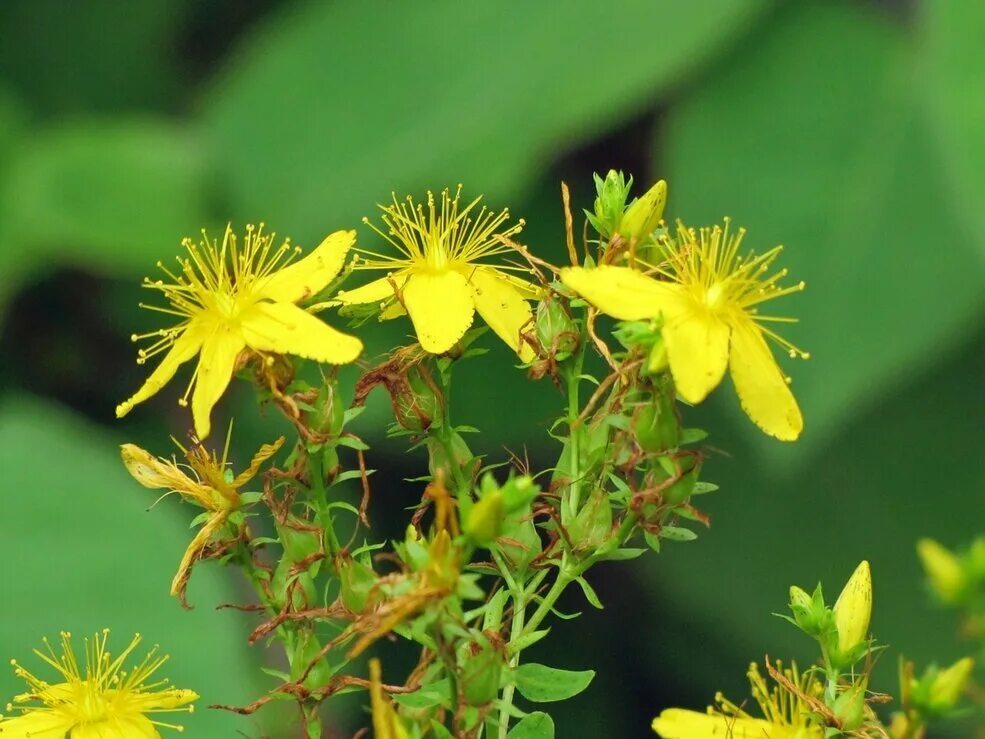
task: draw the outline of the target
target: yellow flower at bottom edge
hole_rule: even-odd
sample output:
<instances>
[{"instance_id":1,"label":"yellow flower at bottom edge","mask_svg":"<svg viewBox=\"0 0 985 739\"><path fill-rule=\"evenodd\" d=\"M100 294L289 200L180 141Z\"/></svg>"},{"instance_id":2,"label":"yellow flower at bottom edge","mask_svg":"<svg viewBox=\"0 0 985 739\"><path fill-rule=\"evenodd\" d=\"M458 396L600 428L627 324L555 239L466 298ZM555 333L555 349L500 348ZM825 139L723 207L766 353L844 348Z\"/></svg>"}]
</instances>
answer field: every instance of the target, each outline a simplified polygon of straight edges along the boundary
<instances>
[{"instance_id":1,"label":"yellow flower at bottom edge","mask_svg":"<svg viewBox=\"0 0 985 739\"><path fill-rule=\"evenodd\" d=\"M386 255L359 249L365 256L354 264L356 270L385 270L388 275L358 288L339 291L335 303L345 305L381 303L383 319L408 313L420 344L425 351L434 354L446 353L461 339L472 324L476 311L496 334L526 362L534 358L534 351L520 336L532 323L532 309L527 301L537 298L539 291L536 286L509 273L525 268L479 261L515 251L504 240L522 229L522 220L498 234L497 230L510 217L507 209L495 214L483 206L475 213L481 195L460 209L461 185L453 197L447 189L442 192L440 206L436 206L434 193L427 193L427 210L409 197L401 203L394 194L392 205L380 206L386 232L364 220L399 252L399 256Z\"/></svg>"},{"instance_id":2,"label":"yellow flower at bottom edge","mask_svg":"<svg viewBox=\"0 0 985 739\"><path fill-rule=\"evenodd\" d=\"M769 323L791 323L796 319L759 314L759 307L767 301L804 289L804 282L783 289L776 283L787 274L785 269L766 276L782 247L776 247L759 256L738 254L745 229L729 234L730 222L726 219L723 227L701 228L698 232L679 223L675 241L665 237L661 242L663 262L649 269L652 275L627 266L602 265L594 268L571 267L560 270L563 283L602 312L620 320L641 320L662 318L662 333L667 359L679 395L692 404L700 403L721 381L728 366L744 411L767 434L788 442L797 439L804 425L800 409L767 343L766 337L780 345L792 357L809 357L769 328Z\"/></svg>"},{"instance_id":3,"label":"yellow flower at bottom edge","mask_svg":"<svg viewBox=\"0 0 985 739\"><path fill-rule=\"evenodd\" d=\"M747 672L754 700L759 704L764 718L753 717L719 694L716 698L719 709L709 708L706 713L678 708L666 709L653 721L652 729L664 739L823 739L824 729L811 722L811 708L803 697L817 698L824 691L819 682L809 675L800 675L795 665L784 671L778 662L777 666L800 694L794 694L779 686L770 689L759 672L757 665L752 664Z\"/></svg>"},{"instance_id":4,"label":"yellow flower at bottom edge","mask_svg":"<svg viewBox=\"0 0 985 739\"><path fill-rule=\"evenodd\" d=\"M196 433L201 441L210 434L210 412L228 386L242 351L247 348L262 352L296 355L330 364L352 363L363 349L360 340L331 328L295 304L323 290L343 268L346 256L355 239L355 231L338 231L328 236L312 253L297 262L289 263L296 252L287 240L275 248L273 234L263 234L263 223L258 229L248 226L242 245L228 226L221 242L204 237L200 245L186 238L183 243L190 256L178 259L180 269L176 275L162 266L170 281L145 279L145 287L161 291L171 307L142 306L184 319L173 327L137 336L132 339L156 338L149 348L138 351L138 364L163 350L168 352L144 384L131 398L116 407L117 418L126 415L135 405L153 396L172 378L179 366L200 353L199 362L182 404L192 388L192 411Z\"/></svg>"},{"instance_id":5,"label":"yellow flower at bottom edge","mask_svg":"<svg viewBox=\"0 0 985 739\"><path fill-rule=\"evenodd\" d=\"M0 718L0 739L160 739L159 727L182 731L181 726L152 719L149 715L193 711L193 706L187 705L200 697L194 691L165 687L167 681L148 681L169 658L159 655L156 647L138 664L124 670L124 663L142 640L138 634L120 655L113 658L106 649L108 629L85 641L85 663L80 666L68 633L61 634L61 655L45 640L46 652L35 650L37 656L57 671L62 681L53 684L38 678L14 661L15 674L27 683L29 692L16 696L6 710L10 712L19 711L20 715ZM26 705L33 701L42 705Z\"/></svg>"}]
</instances>

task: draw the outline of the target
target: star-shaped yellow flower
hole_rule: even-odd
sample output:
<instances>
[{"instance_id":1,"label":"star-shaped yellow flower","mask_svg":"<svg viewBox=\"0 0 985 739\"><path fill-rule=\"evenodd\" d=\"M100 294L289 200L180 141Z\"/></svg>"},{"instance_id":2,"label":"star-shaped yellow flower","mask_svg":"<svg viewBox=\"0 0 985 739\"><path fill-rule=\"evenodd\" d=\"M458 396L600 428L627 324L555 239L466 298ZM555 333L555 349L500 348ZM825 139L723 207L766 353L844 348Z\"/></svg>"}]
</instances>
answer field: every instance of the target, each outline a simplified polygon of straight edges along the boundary
<instances>
[{"instance_id":1,"label":"star-shaped yellow flower","mask_svg":"<svg viewBox=\"0 0 985 739\"><path fill-rule=\"evenodd\" d=\"M210 434L210 412L227 387L244 349L277 354L291 354L330 364L352 363L362 350L360 339L338 332L295 304L323 290L338 274L355 239L355 231L338 231L328 236L311 254L291 264L291 259L298 251L287 240L275 247L273 234L264 234L262 223L258 229L248 225L242 245L228 226L221 241L211 240L204 233L200 245L184 239L188 257L178 259L180 268L176 274L159 265L170 281L145 279L145 287L162 292L171 307L142 306L181 318L177 325L134 338L155 338L153 345L138 352L138 364L163 350L168 352L144 384L132 397L116 408L117 417L125 416L135 405L154 395L172 378L179 366L199 354L199 362L182 402L192 393L192 412L197 436L202 440Z\"/></svg>"},{"instance_id":2,"label":"star-shaped yellow flower","mask_svg":"<svg viewBox=\"0 0 985 739\"><path fill-rule=\"evenodd\" d=\"M248 468L235 477L227 476L228 440L222 459L197 444L184 452L193 477L189 476L174 459L157 458L134 444L121 445L122 460L129 473L144 487L178 493L184 499L202 508L209 514L204 523L186 549L171 586L171 594L184 601L185 588L193 566L200 558L207 544L222 528L232 513L240 507L242 501L239 489L255 476L261 464L278 451L284 440L282 436L275 443L263 445L253 458Z\"/></svg>"},{"instance_id":3,"label":"star-shaped yellow flower","mask_svg":"<svg viewBox=\"0 0 985 739\"><path fill-rule=\"evenodd\" d=\"M796 688L797 692L791 692L780 684L770 689L754 663L747 673L755 702L761 707L762 718L753 717L738 706L719 694L716 698L718 709L710 708L705 713L679 708L666 709L653 721L652 728L662 739L715 739L728 737L734 739L823 739L825 730L813 721L810 700L817 700L824 689L812 675L800 675L795 665L785 670L779 669L788 683Z\"/></svg>"},{"instance_id":4,"label":"star-shaped yellow flower","mask_svg":"<svg viewBox=\"0 0 985 739\"><path fill-rule=\"evenodd\" d=\"M160 739L159 727L182 731L181 726L149 718L155 714L193 711L189 704L198 699L196 692L166 687L167 681L149 680L168 659L154 647L142 661L125 670L124 663L141 641L139 634L122 653L114 659L106 649L109 631L105 630L85 643L85 662L80 666L68 633L62 633L60 654L45 640L46 651L35 650L35 654L58 673L60 681L53 683L40 679L14 661L15 674L27 683L29 692L15 697L6 710L20 713L0 719L0 738L11 739Z\"/></svg>"},{"instance_id":5,"label":"star-shaped yellow flower","mask_svg":"<svg viewBox=\"0 0 985 739\"><path fill-rule=\"evenodd\" d=\"M785 288L777 284L787 273L785 269L766 275L782 248L778 246L760 255L738 253L745 230L730 234L727 218L724 225L695 230L678 223L676 239L665 237L660 241L661 264L629 266L602 265L594 268L571 267L560 270L563 283L602 312L621 320L662 319L663 344L678 393L690 403L700 403L720 382L728 366L743 409L763 431L781 440L792 441L799 437L804 425L800 409L767 343L767 336L794 357L809 356L769 329L769 323L789 323L796 319L759 314L759 306L767 301L804 289L804 282Z\"/></svg>"},{"instance_id":6,"label":"star-shaped yellow flower","mask_svg":"<svg viewBox=\"0 0 985 739\"><path fill-rule=\"evenodd\" d=\"M461 186L453 197L447 189L442 192L439 206L430 191L427 196L427 208L408 197L405 202L398 201L395 194L391 205L381 207L385 231L364 220L400 253L396 256L358 250L366 257L356 260L356 270L385 270L388 275L355 289L339 291L336 302L343 305L378 303L382 306L381 318L391 318L408 312L422 348L429 353L440 354L448 351L459 341L471 325L476 311L501 339L525 361L533 359L534 351L521 337L522 330L532 322L532 309L527 301L537 297L539 291L534 285L510 273L524 268L491 263L484 260L514 251L504 240L522 229L523 221L497 232L510 216L507 209L495 214L484 206L477 209L481 196L461 208Z\"/></svg>"}]
</instances>

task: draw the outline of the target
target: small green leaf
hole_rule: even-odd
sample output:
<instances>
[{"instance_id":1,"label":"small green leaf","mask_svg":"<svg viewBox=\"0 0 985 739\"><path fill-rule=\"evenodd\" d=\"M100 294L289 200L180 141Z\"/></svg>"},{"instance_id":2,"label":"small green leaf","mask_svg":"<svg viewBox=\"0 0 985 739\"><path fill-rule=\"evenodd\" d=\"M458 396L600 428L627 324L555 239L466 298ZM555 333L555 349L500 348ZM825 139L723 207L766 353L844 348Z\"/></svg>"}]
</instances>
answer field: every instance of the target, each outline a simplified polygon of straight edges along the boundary
<instances>
[{"instance_id":1,"label":"small green leaf","mask_svg":"<svg viewBox=\"0 0 985 739\"><path fill-rule=\"evenodd\" d=\"M588 687L595 675L594 670L574 671L552 668L536 663L528 663L518 667L515 672L516 687L527 700L538 703L566 700L582 692Z\"/></svg>"},{"instance_id":2,"label":"small green leaf","mask_svg":"<svg viewBox=\"0 0 985 739\"><path fill-rule=\"evenodd\" d=\"M453 734L442 724L435 719L431 719L430 725L436 739L454 739Z\"/></svg>"},{"instance_id":3,"label":"small green leaf","mask_svg":"<svg viewBox=\"0 0 985 739\"><path fill-rule=\"evenodd\" d=\"M542 639L550 632L550 629L540 629L524 635L520 637L510 645L510 652L515 654L526 649Z\"/></svg>"},{"instance_id":4,"label":"small green leaf","mask_svg":"<svg viewBox=\"0 0 985 739\"><path fill-rule=\"evenodd\" d=\"M508 739L554 739L555 733L554 722L548 714L541 712L535 712L528 715L517 724L508 734Z\"/></svg>"},{"instance_id":5,"label":"small green leaf","mask_svg":"<svg viewBox=\"0 0 985 739\"><path fill-rule=\"evenodd\" d=\"M579 577L575 580L580 586L586 598L591 605L597 609L601 610L604 608L597 594L584 577Z\"/></svg>"},{"instance_id":6,"label":"small green leaf","mask_svg":"<svg viewBox=\"0 0 985 739\"><path fill-rule=\"evenodd\" d=\"M696 540L697 534L688 529L672 526L664 526L659 533L660 538L671 541L677 541L682 542Z\"/></svg>"}]
</instances>

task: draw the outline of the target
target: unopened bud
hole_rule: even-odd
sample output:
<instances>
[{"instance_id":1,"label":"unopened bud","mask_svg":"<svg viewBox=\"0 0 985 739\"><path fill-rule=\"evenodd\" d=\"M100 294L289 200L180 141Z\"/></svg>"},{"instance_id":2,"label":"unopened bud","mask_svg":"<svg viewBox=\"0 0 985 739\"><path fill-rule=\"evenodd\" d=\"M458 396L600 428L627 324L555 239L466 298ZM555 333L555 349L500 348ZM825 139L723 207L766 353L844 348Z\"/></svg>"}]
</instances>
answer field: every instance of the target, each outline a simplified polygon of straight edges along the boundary
<instances>
[{"instance_id":1,"label":"unopened bud","mask_svg":"<svg viewBox=\"0 0 985 739\"><path fill-rule=\"evenodd\" d=\"M503 656L486 638L482 638L468 648L468 652L462 671L462 682L464 696L469 705L476 706L485 705L496 698L499 691L504 661Z\"/></svg>"},{"instance_id":2,"label":"unopened bud","mask_svg":"<svg viewBox=\"0 0 985 739\"><path fill-rule=\"evenodd\" d=\"M862 561L858 566L846 584L838 598L833 609L838 638L838 650L843 659L852 661L852 652L867 639L872 607L872 588L870 567L868 561Z\"/></svg>"},{"instance_id":3,"label":"unopened bud","mask_svg":"<svg viewBox=\"0 0 985 739\"><path fill-rule=\"evenodd\" d=\"M917 542L917 551L928 579L929 584L936 596L945 604L952 604L958 602L966 588L966 577L960 561L952 552L933 539L923 538Z\"/></svg>"},{"instance_id":4,"label":"unopened bud","mask_svg":"<svg viewBox=\"0 0 985 739\"><path fill-rule=\"evenodd\" d=\"M503 524L504 496L500 490L496 490L483 497L471 507L463 527L464 532L477 546L486 547L494 541L499 534Z\"/></svg>"},{"instance_id":5,"label":"unopened bud","mask_svg":"<svg viewBox=\"0 0 985 739\"><path fill-rule=\"evenodd\" d=\"M596 489L583 506L568 529L572 544L577 549L592 550L596 549L609 538L612 532L612 508L607 494L602 489Z\"/></svg>"},{"instance_id":6,"label":"unopened bud","mask_svg":"<svg viewBox=\"0 0 985 739\"><path fill-rule=\"evenodd\" d=\"M597 194L593 213L585 212L591 224L604 239L608 239L617 232L620 220L622 216L629 190L632 184L632 178L627 182L622 172L610 169L603 181L597 174L594 176Z\"/></svg>"},{"instance_id":7,"label":"unopened bud","mask_svg":"<svg viewBox=\"0 0 985 739\"><path fill-rule=\"evenodd\" d=\"M579 339L579 334L571 317L559 300L549 296L538 303L536 314L535 323L536 336L546 355L551 357L556 361L562 361L570 356L577 347Z\"/></svg>"},{"instance_id":8,"label":"unopened bud","mask_svg":"<svg viewBox=\"0 0 985 739\"><path fill-rule=\"evenodd\" d=\"M507 518L497 542L498 547L517 573L524 573L536 557L542 553L542 542L534 522L529 515L514 514Z\"/></svg>"},{"instance_id":9,"label":"unopened bud","mask_svg":"<svg viewBox=\"0 0 985 739\"><path fill-rule=\"evenodd\" d=\"M857 684L849 687L835 699L833 710L839 722L839 728L845 732L852 732L862 726L865 716L865 684Z\"/></svg>"},{"instance_id":10,"label":"unopened bud","mask_svg":"<svg viewBox=\"0 0 985 739\"><path fill-rule=\"evenodd\" d=\"M944 670L938 672L930 687L929 696L930 707L937 713L944 713L954 708L957 704L967 684L974 667L974 660L969 657L965 657Z\"/></svg>"},{"instance_id":11,"label":"unopened bud","mask_svg":"<svg viewBox=\"0 0 985 739\"><path fill-rule=\"evenodd\" d=\"M353 558L348 557L338 563L338 571L340 586L340 596L344 605L352 612L358 614L364 611L369 600L370 594L377 582L377 576L371 566Z\"/></svg>"},{"instance_id":12,"label":"unopened bud","mask_svg":"<svg viewBox=\"0 0 985 739\"><path fill-rule=\"evenodd\" d=\"M667 183L663 180L659 180L641 197L637 199L628 207L623 215L618 227L619 234L626 239L634 239L641 241L649 237L657 227L662 219L667 197Z\"/></svg>"}]
</instances>

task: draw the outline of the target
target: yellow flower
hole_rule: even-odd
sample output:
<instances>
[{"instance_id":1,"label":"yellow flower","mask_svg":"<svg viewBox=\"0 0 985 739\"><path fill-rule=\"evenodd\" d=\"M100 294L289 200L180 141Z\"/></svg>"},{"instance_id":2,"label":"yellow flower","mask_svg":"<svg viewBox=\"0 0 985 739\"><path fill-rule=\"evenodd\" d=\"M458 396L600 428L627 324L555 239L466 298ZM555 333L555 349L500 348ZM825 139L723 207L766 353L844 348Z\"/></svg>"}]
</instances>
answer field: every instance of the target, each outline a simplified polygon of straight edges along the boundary
<instances>
[{"instance_id":1,"label":"yellow flower","mask_svg":"<svg viewBox=\"0 0 985 739\"><path fill-rule=\"evenodd\" d=\"M663 262L644 272L627 266L602 265L594 268L570 267L560 271L564 284L606 314L621 320L642 320L662 317L662 333L666 355L679 394L690 403L700 403L720 382L728 365L743 409L763 431L781 440L792 441L800 435L803 425L800 409L765 339L770 338L793 356L808 357L768 327L770 323L794 322L790 318L762 315L757 311L763 302L803 289L804 282L784 289L777 284L787 273L785 269L766 275L782 248L778 246L761 255L740 255L739 251L745 230L730 234L728 218L723 225L695 230L678 223L676 241L665 236L661 241Z\"/></svg>"},{"instance_id":2,"label":"yellow flower","mask_svg":"<svg viewBox=\"0 0 985 739\"><path fill-rule=\"evenodd\" d=\"M839 595L833 610L839 639L839 650L842 656L846 656L867 638L872 608L872 584L870 567L868 561L862 561L857 567Z\"/></svg>"},{"instance_id":3,"label":"yellow flower","mask_svg":"<svg viewBox=\"0 0 985 739\"><path fill-rule=\"evenodd\" d=\"M780 684L770 689L754 663L747 673L751 686L753 699L759 704L763 718L752 717L740 707L718 694L716 698L718 709L709 707L706 713L676 708L666 709L653 721L652 729L664 739L801 739L823 739L824 729L811 721L812 706L809 701L816 701L824 690L819 682L808 674L800 675L795 665L781 672L796 692Z\"/></svg>"},{"instance_id":4,"label":"yellow flower","mask_svg":"<svg viewBox=\"0 0 985 739\"><path fill-rule=\"evenodd\" d=\"M509 273L524 268L488 263L484 260L514 251L504 240L522 229L523 220L501 231L497 231L509 217L507 209L495 214L483 206L476 211L481 195L460 209L461 185L453 198L447 189L441 193L440 206L436 204L434 194L428 191L426 208L408 196L405 202L399 202L394 194L392 205L382 206L384 230L363 219L400 254L395 256L359 250L366 257L356 260L355 269L385 270L387 275L356 289L339 291L336 302L345 305L380 303L382 308L381 318L391 318L408 312L423 350L435 354L447 352L459 341L471 325L476 311L502 340L525 361L533 359L534 351L521 337L521 332L532 323L532 311L527 301L538 296L538 289L534 285Z\"/></svg>"},{"instance_id":5,"label":"yellow flower","mask_svg":"<svg viewBox=\"0 0 985 739\"><path fill-rule=\"evenodd\" d=\"M222 528L231 514L241 506L239 489L255 476L261 464L275 453L285 440L281 437L275 443L264 445L254 456L249 467L237 476L227 476L228 437L222 460L199 445L183 451L194 477L188 476L174 459L156 458L148 452L132 444L121 445L122 460L129 473L144 487L178 493L184 499L204 509L209 514L197 534L187 547L171 586L171 594L184 601L184 592L193 565L200 559L207 544Z\"/></svg>"},{"instance_id":6,"label":"yellow flower","mask_svg":"<svg viewBox=\"0 0 985 739\"><path fill-rule=\"evenodd\" d=\"M409 739L410 735L391 703L384 693L382 688L380 660L374 658L370 660L369 664L371 680L370 685L370 692L374 735L376 739Z\"/></svg>"},{"instance_id":7,"label":"yellow flower","mask_svg":"<svg viewBox=\"0 0 985 739\"><path fill-rule=\"evenodd\" d=\"M150 719L147 715L174 712L192 712L194 707L186 705L198 699L196 692L166 687L168 680L148 680L169 658L159 655L156 645L141 662L125 670L123 664L142 640L138 634L116 659L106 649L109 630L104 630L85 642L85 664L80 666L68 633L61 634L61 655L55 652L48 640L44 640L46 651L35 650L35 654L59 674L60 682L52 683L40 679L13 661L16 675L28 684L28 692L15 697L7 707L8 712L18 711L19 715L0 718L0 738L5 739L160 739L159 727L182 731L182 726ZM33 701L42 705L24 705Z\"/></svg>"},{"instance_id":8,"label":"yellow flower","mask_svg":"<svg viewBox=\"0 0 985 739\"><path fill-rule=\"evenodd\" d=\"M209 239L204 232L201 244L183 240L189 256L177 259L180 267L176 274L158 263L170 281L145 279L145 287L162 292L171 307L143 306L179 318L179 324L132 339L155 338L151 346L138 352L138 364L167 349L166 355L137 393L116 408L117 417L125 416L135 405L154 395L172 378L178 367L200 353L199 363L181 403L185 404L193 384L192 409L196 434L203 440L210 432L210 411L226 389L243 349L280 354L292 354L331 364L351 363L363 349L360 340L329 327L295 304L323 290L342 269L347 252L355 241L355 231L338 231L328 236L310 255L292 264L292 257L299 252L287 240L275 247L273 234L264 234L262 223L258 229L248 225L242 245L228 226L221 241Z\"/></svg>"}]
</instances>

